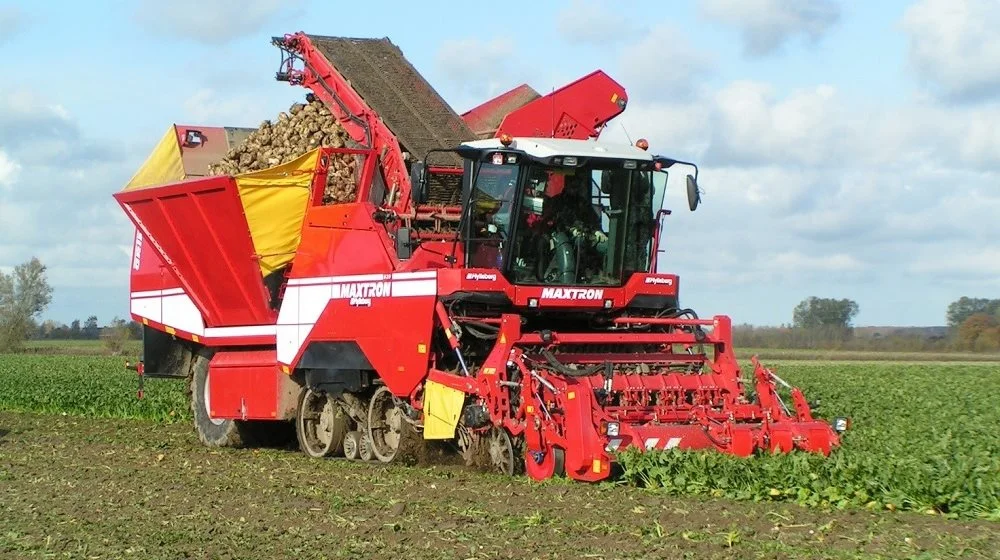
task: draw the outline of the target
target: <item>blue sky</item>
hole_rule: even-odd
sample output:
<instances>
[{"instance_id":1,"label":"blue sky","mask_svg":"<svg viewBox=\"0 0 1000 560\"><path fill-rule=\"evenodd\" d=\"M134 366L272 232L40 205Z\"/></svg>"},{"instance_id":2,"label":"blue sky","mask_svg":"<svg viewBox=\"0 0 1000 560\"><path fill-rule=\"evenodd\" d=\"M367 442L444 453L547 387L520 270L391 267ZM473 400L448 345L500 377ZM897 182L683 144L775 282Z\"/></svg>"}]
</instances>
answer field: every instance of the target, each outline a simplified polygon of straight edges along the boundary
<instances>
[{"instance_id":1,"label":"blue sky","mask_svg":"<svg viewBox=\"0 0 1000 560\"><path fill-rule=\"evenodd\" d=\"M829 0L711 0L628 2L583 1L478 3L424 2L420 5L373 1L346 10L335 3L286 0L50 3L0 2L0 178L0 267L9 267L36 254L48 265L56 296L46 315L62 322L96 313L102 322L127 312L127 270L130 227L110 195L128 179L171 122L250 127L277 114L305 92L273 80L279 59L269 37L289 32L391 38L458 112L525 81L542 93L600 67L623 84L631 96L629 108L605 133L605 141L648 136L655 151L701 161L705 204L696 212L676 211L666 226L664 269L682 274L682 302L704 314L727 313L737 322L774 325L790 321L793 306L806 296L849 297L861 304L857 324L941 325L947 303L961 296L1000 297L1000 194L996 188L1000 159L1000 109L1000 4L990 0L936 0L857 2ZM679 188L668 198L675 210L684 208Z\"/></svg>"}]
</instances>

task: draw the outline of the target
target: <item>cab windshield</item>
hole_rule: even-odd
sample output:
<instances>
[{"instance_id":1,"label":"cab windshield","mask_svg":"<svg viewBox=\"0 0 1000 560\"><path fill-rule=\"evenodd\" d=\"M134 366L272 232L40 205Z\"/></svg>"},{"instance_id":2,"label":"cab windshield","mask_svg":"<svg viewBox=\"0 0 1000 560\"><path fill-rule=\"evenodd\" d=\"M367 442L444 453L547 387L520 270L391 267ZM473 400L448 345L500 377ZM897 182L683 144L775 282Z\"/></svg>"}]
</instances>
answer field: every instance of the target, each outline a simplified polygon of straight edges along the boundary
<instances>
[{"instance_id":1,"label":"cab windshield","mask_svg":"<svg viewBox=\"0 0 1000 560\"><path fill-rule=\"evenodd\" d=\"M612 160L578 167L482 164L472 191L468 253L468 267L499 268L515 284L592 285L620 285L634 272L649 270L656 214L661 207L667 177L666 173L623 169L621 161Z\"/></svg>"}]
</instances>

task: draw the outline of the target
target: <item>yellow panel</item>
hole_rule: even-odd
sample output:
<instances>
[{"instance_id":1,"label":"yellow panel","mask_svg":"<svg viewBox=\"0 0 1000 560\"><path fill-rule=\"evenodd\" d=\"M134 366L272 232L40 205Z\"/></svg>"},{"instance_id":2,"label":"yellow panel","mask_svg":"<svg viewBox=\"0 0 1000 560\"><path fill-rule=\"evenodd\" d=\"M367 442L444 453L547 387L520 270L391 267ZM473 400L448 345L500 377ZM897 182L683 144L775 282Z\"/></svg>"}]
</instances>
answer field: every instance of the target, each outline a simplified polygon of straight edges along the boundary
<instances>
[{"instance_id":1,"label":"yellow panel","mask_svg":"<svg viewBox=\"0 0 1000 560\"><path fill-rule=\"evenodd\" d=\"M423 435L424 439L449 439L455 437L455 431L465 399L465 392L428 380L425 384L424 401L424 428Z\"/></svg>"},{"instance_id":2,"label":"yellow panel","mask_svg":"<svg viewBox=\"0 0 1000 560\"><path fill-rule=\"evenodd\" d=\"M235 177L256 254L260 256L261 273L265 276L291 261L300 242L302 225L310 197L311 184L319 152L318 148L286 164L255 172L239 175Z\"/></svg>"},{"instance_id":3,"label":"yellow panel","mask_svg":"<svg viewBox=\"0 0 1000 560\"><path fill-rule=\"evenodd\" d=\"M127 191L155 185L179 181L186 177L176 134L175 126L171 126L140 168L122 190Z\"/></svg>"}]
</instances>

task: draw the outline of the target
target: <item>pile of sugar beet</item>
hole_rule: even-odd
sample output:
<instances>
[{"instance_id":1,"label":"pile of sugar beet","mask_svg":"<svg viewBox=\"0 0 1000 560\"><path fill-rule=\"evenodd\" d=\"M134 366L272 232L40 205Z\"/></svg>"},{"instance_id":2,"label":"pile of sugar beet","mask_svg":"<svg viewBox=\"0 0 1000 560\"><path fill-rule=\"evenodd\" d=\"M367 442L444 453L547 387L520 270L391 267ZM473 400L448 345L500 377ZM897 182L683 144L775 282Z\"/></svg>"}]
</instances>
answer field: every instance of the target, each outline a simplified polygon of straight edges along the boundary
<instances>
[{"instance_id":1,"label":"pile of sugar beet","mask_svg":"<svg viewBox=\"0 0 1000 560\"><path fill-rule=\"evenodd\" d=\"M334 116L321 101L310 96L308 102L292 104L287 112L280 112L275 122L266 120L239 145L231 149L221 161L209 167L209 173L213 175L233 175L262 170L291 161L318 147L350 147L351 141L349 135L339 124ZM355 174L359 164L358 157L343 154L333 156L323 199L324 204L351 202L355 200L356 186Z\"/></svg>"}]
</instances>

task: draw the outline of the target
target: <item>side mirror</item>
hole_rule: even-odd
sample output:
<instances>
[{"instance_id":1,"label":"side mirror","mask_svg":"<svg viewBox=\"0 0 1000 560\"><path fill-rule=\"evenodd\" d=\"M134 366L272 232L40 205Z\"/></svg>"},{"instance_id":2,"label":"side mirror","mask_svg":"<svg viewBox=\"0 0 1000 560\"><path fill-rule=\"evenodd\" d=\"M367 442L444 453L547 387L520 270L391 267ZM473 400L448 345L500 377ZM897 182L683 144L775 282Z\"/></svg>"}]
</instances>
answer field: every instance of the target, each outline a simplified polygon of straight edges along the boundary
<instances>
[{"instance_id":1,"label":"side mirror","mask_svg":"<svg viewBox=\"0 0 1000 560\"><path fill-rule=\"evenodd\" d=\"M687 196L690 210L695 211L700 201L700 195L696 179L690 174L686 176L687 192Z\"/></svg>"},{"instance_id":2,"label":"side mirror","mask_svg":"<svg viewBox=\"0 0 1000 560\"><path fill-rule=\"evenodd\" d=\"M423 161L415 161L410 165L411 196L415 205L426 203L426 189L427 183L425 167Z\"/></svg>"}]
</instances>

